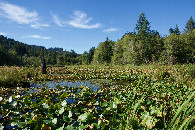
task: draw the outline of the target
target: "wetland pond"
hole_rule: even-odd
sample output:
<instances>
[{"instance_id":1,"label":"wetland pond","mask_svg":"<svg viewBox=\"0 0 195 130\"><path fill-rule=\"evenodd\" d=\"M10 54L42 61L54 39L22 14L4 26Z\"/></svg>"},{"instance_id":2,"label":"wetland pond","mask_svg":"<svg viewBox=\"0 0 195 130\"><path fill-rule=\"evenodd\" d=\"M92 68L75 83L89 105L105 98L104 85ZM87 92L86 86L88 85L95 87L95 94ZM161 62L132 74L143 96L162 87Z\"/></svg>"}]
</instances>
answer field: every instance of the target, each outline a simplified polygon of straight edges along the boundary
<instances>
[{"instance_id":1,"label":"wetland pond","mask_svg":"<svg viewBox=\"0 0 195 130\"><path fill-rule=\"evenodd\" d=\"M34 91L36 91L36 88L41 88L45 87L49 89L53 89L54 88L55 90L56 86L64 87L65 86L70 87L74 87L74 88L82 86L85 87L89 87L94 91L95 91L100 88L109 87L119 86L123 85L121 86L126 86L130 83L126 82L118 82L110 80L100 79L96 79L92 80L84 80L68 81L53 81L37 82L31 82L31 88L34 88Z\"/></svg>"},{"instance_id":2,"label":"wetland pond","mask_svg":"<svg viewBox=\"0 0 195 130\"><path fill-rule=\"evenodd\" d=\"M117 86L126 86L130 83L126 82L118 82L110 80L102 79L95 79L93 80L84 80L66 81L53 81L35 82L31 82L30 85L31 87L25 91L21 91L21 95L25 97L26 96L30 94L35 92L38 94L39 92L42 93L41 91L43 91L47 89L54 89L54 90L58 88L58 87L65 88L80 88L82 85L82 88L86 87L91 88L91 92L97 91L99 89L109 87L111 88ZM77 102L77 98L76 100L73 96L69 96L71 97L66 98L66 102L69 104L76 104ZM11 126L9 125L5 127L8 129L18 128L18 126L17 125ZM37 98L35 97L31 97L30 101L37 102L37 103L39 102ZM81 90L77 90L69 89L73 92L71 93L76 93L80 91ZM59 101L59 98L58 100L55 94L54 98L54 102ZM104 108L99 107L98 106L98 110ZM73 117L73 123L76 119L76 118L74 119ZM2 116L3 115L0 115L0 120ZM97 98L97 101L99 101L99 98ZM27 111L30 112L31 112L31 110ZM75 113L73 110L72 113ZM10 115L9 118L12 118ZM67 91L63 91L63 93L65 92ZM40 104L38 105L42 105L44 104ZM19 92L18 89L17 91ZM52 96L54 95L49 95Z\"/></svg>"},{"instance_id":3,"label":"wetland pond","mask_svg":"<svg viewBox=\"0 0 195 130\"><path fill-rule=\"evenodd\" d=\"M40 88L55 89L56 89L57 86L59 86L63 88L64 87L75 88L79 88L80 86L84 87L88 87L92 89L91 93L92 92L98 90L99 88L112 87L119 86L123 85L121 86L126 86L130 83L126 82L115 82L111 80L101 79L96 79L92 80L84 80L68 81L53 81L37 82L31 82L31 89L27 92L30 93L36 91L40 91ZM67 103L72 104L70 103L75 103L78 101L71 98L67 98ZM77 92L79 92L78 90Z\"/></svg>"}]
</instances>

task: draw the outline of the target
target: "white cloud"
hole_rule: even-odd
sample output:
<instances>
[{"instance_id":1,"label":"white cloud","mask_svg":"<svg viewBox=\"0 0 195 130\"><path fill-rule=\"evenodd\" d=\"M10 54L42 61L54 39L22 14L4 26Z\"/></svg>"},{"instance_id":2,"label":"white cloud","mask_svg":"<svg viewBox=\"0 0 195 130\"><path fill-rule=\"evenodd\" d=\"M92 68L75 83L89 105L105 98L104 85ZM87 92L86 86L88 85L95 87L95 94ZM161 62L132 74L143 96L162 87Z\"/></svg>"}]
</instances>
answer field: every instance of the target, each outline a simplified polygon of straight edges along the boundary
<instances>
[{"instance_id":1,"label":"white cloud","mask_svg":"<svg viewBox=\"0 0 195 130\"><path fill-rule=\"evenodd\" d=\"M0 35L6 35L7 33L0 32Z\"/></svg>"},{"instance_id":2,"label":"white cloud","mask_svg":"<svg viewBox=\"0 0 195 130\"><path fill-rule=\"evenodd\" d=\"M11 4L2 2L0 2L0 11L1 9L0 16L2 16L8 18L10 20L15 22L19 24L26 24L31 25L31 27L33 27L37 28L38 26L32 26L34 25L39 24L39 28L41 27L45 27L47 25L45 24L40 24L39 21L38 13L35 11L31 11L33 12L28 11L26 8ZM47 26L49 26L48 24Z\"/></svg>"},{"instance_id":3,"label":"white cloud","mask_svg":"<svg viewBox=\"0 0 195 130\"><path fill-rule=\"evenodd\" d=\"M32 38L41 39L48 40L46 39L51 39L51 37L45 37L38 35L28 35L27 37Z\"/></svg>"},{"instance_id":4,"label":"white cloud","mask_svg":"<svg viewBox=\"0 0 195 130\"><path fill-rule=\"evenodd\" d=\"M53 14L51 14L54 21L58 26L62 27L63 25L63 24L60 20L57 15Z\"/></svg>"},{"instance_id":5,"label":"white cloud","mask_svg":"<svg viewBox=\"0 0 195 130\"><path fill-rule=\"evenodd\" d=\"M93 19L91 18L87 18L87 14L82 12L83 11L74 11L74 14L71 18L73 19L69 21L68 24L72 26L77 28L88 29L98 28L102 25L99 23L93 24L89 24L89 22Z\"/></svg>"},{"instance_id":6,"label":"white cloud","mask_svg":"<svg viewBox=\"0 0 195 130\"><path fill-rule=\"evenodd\" d=\"M118 29L116 28L110 28L103 30L104 33L108 33L118 31Z\"/></svg>"},{"instance_id":7,"label":"white cloud","mask_svg":"<svg viewBox=\"0 0 195 130\"><path fill-rule=\"evenodd\" d=\"M47 24L35 23L36 24L31 24L31 27L35 28L48 27L50 26Z\"/></svg>"}]
</instances>

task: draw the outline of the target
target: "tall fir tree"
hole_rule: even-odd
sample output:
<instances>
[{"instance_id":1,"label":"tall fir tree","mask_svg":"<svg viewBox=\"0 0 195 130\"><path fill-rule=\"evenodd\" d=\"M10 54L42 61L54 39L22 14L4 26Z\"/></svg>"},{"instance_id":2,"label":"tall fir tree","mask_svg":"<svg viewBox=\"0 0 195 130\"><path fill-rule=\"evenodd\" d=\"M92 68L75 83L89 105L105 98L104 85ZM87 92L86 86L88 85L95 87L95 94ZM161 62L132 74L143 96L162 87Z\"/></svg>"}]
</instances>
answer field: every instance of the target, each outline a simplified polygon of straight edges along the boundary
<instances>
[{"instance_id":1,"label":"tall fir tree","mask_svg":"<svg viewBox=\"0 0 195 130\"><path fill-rule=\"evenodd\" d=\"M146 18L146 17L144 13L143 13L139 16L139 20L137 22L135 29L138 35L139 34L146 34L150 32L151 30L150 29L151 25L150 27L150 23Z\"/></svg>"},{"instance_id":2,"label":"tall fir tree","mask_svg":"<svg viewBox=\"0 0 195 130\"><path fill-rule=\"evenodd\" d=\"M176 25L176 27L174 29L172 28L169 29L169 33L172 34L180 35L181 33L179 30L178 25Z\"/></svg>"},{"instance_id":3,"label":"tall fir tree","mask_svg":"<svg viewBox=\"0 0 195 130\"><path fill-rule=\"evenodd\" d=\"M187 21L184 31L185 33L189 33L191 31L195 29L195 22L193 18L192 19L192 15L188 21Z\"/></svg>"},{"instance_id":4,"label":"tall fir tree","mask_svg":"<svg viewBox=\"0 0 195 130\"><path fill-rule=\"evenodd\" d=\"M140 64L148 62L150 60L148 60L150 56L149 56L151 52L150 37L151 37L150 35L151 31L150 29L151 25L150 27L150 23L146 18L146 17L144 13L143 13L139 16L139 20L138 18L136 26L135 28L136 32L136 39L134 45L134 52L135 60L135 64Z\"/></svg>"}]
</instances>

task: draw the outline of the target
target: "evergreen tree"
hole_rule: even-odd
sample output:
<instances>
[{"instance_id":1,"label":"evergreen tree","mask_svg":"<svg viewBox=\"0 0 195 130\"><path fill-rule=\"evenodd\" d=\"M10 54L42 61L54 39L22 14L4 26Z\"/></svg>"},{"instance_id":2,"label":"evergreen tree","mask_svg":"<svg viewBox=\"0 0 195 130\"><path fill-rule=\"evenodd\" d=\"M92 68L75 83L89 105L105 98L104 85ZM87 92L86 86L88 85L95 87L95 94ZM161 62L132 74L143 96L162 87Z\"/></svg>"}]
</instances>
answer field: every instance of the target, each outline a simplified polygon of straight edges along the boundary
<instances>
[{"instance_id":1,"label":"evergreen tree","mask_svg":"<svg viewBox=\"0 0 195 130\"><path fill-rule=\"evenodd\" d=\"M135 64L149 63L149 62L151 59L151 37L150 32L151 34L150 26L151 28L150 23L146 18L145 14L143 12L140 16L138 21L137 22L135 29L137 33L136 32L134 47L134 52L135 60L134 58Z\"/></svg>"},{"instance_id":2,"label":"evergreen tree","mask_svg":"<svg viewBox=\"0 0 195 130\"><path fill-rule=\"evenodd\" d=\"M103 55L104 53L103 57L104 55L103 59L107 64L111 62L111 57L113 53L112 48L112 46L107 36L106 40L103 45L103 52L104 50Z\"/></svg>"},{"instance_id":3,"label":"evergreen tree","mask_svg":"<svg viewBox=\"0 0 195 130\"><path fill-rule=\"evenodd\" d=\"M185 33L189 33L191 31L195 29L195 22L193 18L192 19L192 15L188 21L187 21L184 31Z\"/></svg>"},{"instance_id":4,"label":"evergreen tree","mask_svg":"<svg viewBox=\"0 0 195 130\"><path fill-rule=\"evenodd\" d=\"M145 14L143 13L139 16L139 20L137 21L136 28L135 29L138 35L148 34L150 31L150 26L151 28L150 24L146 18Z\"/></svg>"},{"instance_id":5,"label":"evergreen tree","mask_svg":"<svg viewBox=\"0 0 195 130\"><path fill-rule=\"evenodd\" d=\"M95 47L92 47L89 51L88 57L89 63L90 65L91 63L92 62L95 50Z\"/></svg>"},{"instance_id":6,"label":"evergreen tree","mask_svg":"<svg viewBox=\"0 0 195 130\"><path fill-rule=\"evenodd\" d=\"M162 45L162 41L158 32L153 30L150 30L150 23L146 18L145 14L143 13L142 13L139 18L139 20L138 20L135 28L136 32L136 34L134 38L135 39L130 42L132 42L133 52L133 63L135 64L150 63L158 60L160 53L162 49L163 43Z\"/></svg>"},{"instance_id":7,"label":"evergreen tree","mask_svg":"<svg viewBox=\"0 0 195 130\"><path fill-rule=\"evenodd\" d=\"M178 25L176 25L176 27L174 29L172 28L169 29L169 33L172 34L180 35L181 33L179 30Z\"/></svg>"},{"instance_id":8,"label":"evergreen tree","mask_svg":"<svg viewBox=\"0 0 195 130\"><path fill-rule=\"evenodd\" d=\"M170 34L174 34L174 29L172 28L170 28L169 31Z\"/></svg>"},{"instance_id":9,"label":"evergreen tree","mask_svg":"<svg viewBox=\"0 0 195 130\"><path fill-rule=\"evenodd\" d=\"M179 30L178 25L176 25L175 30L175 34L180 35L181 33Z\"/></svg>"}]
</instances>

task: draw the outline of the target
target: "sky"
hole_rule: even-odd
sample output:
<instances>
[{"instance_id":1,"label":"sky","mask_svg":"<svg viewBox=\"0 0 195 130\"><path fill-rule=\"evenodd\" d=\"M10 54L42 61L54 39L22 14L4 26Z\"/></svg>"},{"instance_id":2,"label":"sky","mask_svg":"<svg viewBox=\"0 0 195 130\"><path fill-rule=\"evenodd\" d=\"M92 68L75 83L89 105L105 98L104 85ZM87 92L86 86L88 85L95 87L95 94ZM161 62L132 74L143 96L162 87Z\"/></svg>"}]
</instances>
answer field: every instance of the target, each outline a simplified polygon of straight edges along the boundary
<instances>
[{"instance_id":1,"label":"sky","mask_svg":"<svg viewBox=\"0 0 195 130\"><path fill-rule=\"evenodd\" d=\"M60 47L67 51L73 50L77 53L81 55L84 51L88 51L92 47L97 47L99 43L105 41L107 36L111 41L117 41L122 38L123 35L128 32L133 32L140 14L145 13L147 19L150 23L152 30L157 30L162 36L169 35L169 28L174 28L177 24L181 32L192 15L195 20L195 0L0 0L0 34L5 36L30 45L34 45L43 46L47 48L53 47Z\"/></svg>"}]
</instances>

